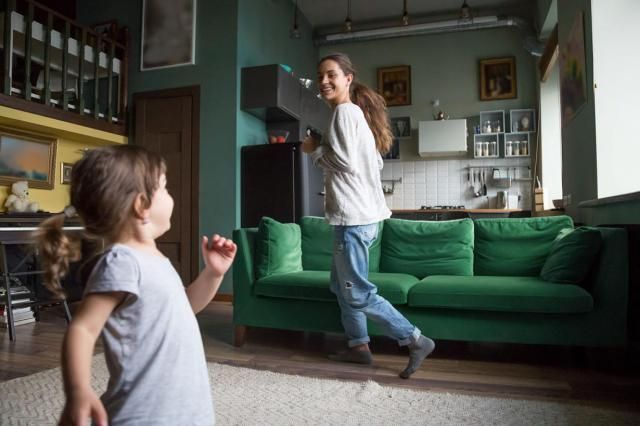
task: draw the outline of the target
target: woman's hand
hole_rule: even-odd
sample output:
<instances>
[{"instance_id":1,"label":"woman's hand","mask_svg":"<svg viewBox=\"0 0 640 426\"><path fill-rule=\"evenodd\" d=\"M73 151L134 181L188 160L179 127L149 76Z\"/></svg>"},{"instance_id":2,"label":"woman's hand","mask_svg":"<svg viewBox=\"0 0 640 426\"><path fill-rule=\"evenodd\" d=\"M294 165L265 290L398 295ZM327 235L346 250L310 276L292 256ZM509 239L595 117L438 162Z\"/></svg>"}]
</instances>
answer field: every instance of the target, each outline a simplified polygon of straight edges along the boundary
<instances>
[{"instance_id":1,"label":"woman's hand","mask_svg":"<svg viewBox=\"0 0 640 426\"><path fill-rule=\"evenodd\" d=\"M206 236L203 236L202 241L202 251L205 268L210 270L215 276L220 276L224 275L231 265L234 259L237 250L237 246L232 240L224 238L217 234L214 234L210 242Z\"/></svg>"},{"instance_id":2,"label":"woman's hand","mask_svg":"<svg viewBox=\"0 0 640 426\"><path fill-rule=\"evenodd\" d=\"M312 152L317 148L319 144L317 140L311 136L307 136L303 141L302 146L302 151L308 154Z\"/></svg>"},{"instance_id":3,"label":"woman's hand","mask_svg":"<svg viewBox=\"0 0 640 426\"><path fill-rule=\"evenodd\" d=\"M106 411L101 401L92 389L87 389L81 391L75 392L71 395L68 398L59 422L59 426L84 426L88 424L87 420L92 419L94 423L99 426L108 426L108 420Z\"/></svg>"}]
</instances>

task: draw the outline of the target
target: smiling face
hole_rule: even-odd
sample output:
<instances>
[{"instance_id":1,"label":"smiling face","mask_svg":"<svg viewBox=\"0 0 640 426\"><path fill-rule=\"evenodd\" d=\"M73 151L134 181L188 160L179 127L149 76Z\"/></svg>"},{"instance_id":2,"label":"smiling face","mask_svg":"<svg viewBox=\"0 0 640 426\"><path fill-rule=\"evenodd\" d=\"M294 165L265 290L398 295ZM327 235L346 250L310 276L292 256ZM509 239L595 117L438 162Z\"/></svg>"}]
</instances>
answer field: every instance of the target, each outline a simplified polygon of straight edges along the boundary
<instances>
[{"instance_id":1,"label":"smiling face","mask_svg":"<svg viewBox=\"0 0 640 426\"><path fill-rule=\"evenodd\" d=\"M331 59L327 59L320 63L318 67L318 85L321 96L333 106L343 103L350 102L349 91L349 87L353 79L353 74L346 75L337 62Z\"/></svg>"}]
</instances>

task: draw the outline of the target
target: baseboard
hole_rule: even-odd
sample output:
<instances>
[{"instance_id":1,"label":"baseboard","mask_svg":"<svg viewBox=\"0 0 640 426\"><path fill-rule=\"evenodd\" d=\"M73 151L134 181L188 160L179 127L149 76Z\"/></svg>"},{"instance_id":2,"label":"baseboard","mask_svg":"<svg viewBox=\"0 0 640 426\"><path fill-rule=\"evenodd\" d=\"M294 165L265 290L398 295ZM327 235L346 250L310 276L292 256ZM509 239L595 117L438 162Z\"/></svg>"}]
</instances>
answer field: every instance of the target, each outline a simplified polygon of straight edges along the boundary
<instances>
[{"instance_id":1,"label":"baseboard","mask_svg":"<svg viewBox=\"0 0 640 426\"><path fill-rule=\"evenodd\" d=\"M215 301L228 302L233 302L233 294L217 294L214 298L213 300Z\"/></svg>"}]
</instances>

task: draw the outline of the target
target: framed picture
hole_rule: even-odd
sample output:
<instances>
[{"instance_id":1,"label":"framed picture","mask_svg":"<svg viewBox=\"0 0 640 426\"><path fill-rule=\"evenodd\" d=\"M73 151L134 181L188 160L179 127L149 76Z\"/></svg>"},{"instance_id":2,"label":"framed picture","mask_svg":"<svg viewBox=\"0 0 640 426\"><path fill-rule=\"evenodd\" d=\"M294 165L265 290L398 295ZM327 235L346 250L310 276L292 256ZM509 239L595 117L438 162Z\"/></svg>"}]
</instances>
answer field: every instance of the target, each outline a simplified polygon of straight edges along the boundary
<instances>
[{"instance_id":1,"label":"framed picture","mask_svg":"<svg viewBox=\"0 0 640 426\"><path fill-rule=\"evenodd\" d=\"M40 135L7 128L0 128L0 184L9 185L17 181L26 180L31 188L52 189L54 185L56 144L57 140L52 137Z\"/></svg>"},{"instance_id":2,"label":"framed picture","mask_svg":"<svg viewBox=\"0 0 640 426\"><path fill-rule=\"evenodd\" d=\"M567 39L566 44L560 49L560 94L562 113L562 127L564 127L570 122L586 103L587 97L586 74L586 61L584 35L583 13L579 12L575 18Z\"/></svg>"},{"instance_id":3,"label":"framed picture","mask_svg":"<svg viewBox=\"0 0 640 426\"><path fill-rule=\"evenodd\" d=\"M395 138L402 139L406 139L411 137L411 126L410 117L391 117L390 120L390 125L392 133Z\"/></svg>"},{"instance_id":4,"label":"framed picture","mask_svg":"<svg viewBox=\"0 0 640 426\"><path fill-rule=\"evenodd\" d=\"M73 165L72 163L61 162L61 183L64 184L70 184L71 182L71 173Z\"/></svg>"},{"instance_id":5,"label":"framed picture","mask_svg":"<svg viewBox=\"0 0 640 426\"><path fill-rule=\"evenodd\" d=\"M196 0L142 0L142 22L141 71L195 64L196 6Z\"/></svg>"},{"instance_id":6,"label":"framed picture","mask_svg":"<svg viewBox=\"0 0 640 426\"><path fill-rule=\"evenodd\" d=\"M497 58L480 60L480 100L484 101L517 98L517 87L515 61L515 57L508 57L506 58Z\"/></svg>"},{"instance_id":7,"label":"framed picture","mask_svg":"<svg viewBox=\"0 0 640 426\"><path fill-rule=\"evenodd\" d=\"M411 75L410 66L406 65L398 66L382 68L378 68L377 73L377 78L378 92L385 99L387 106L411 105Z\"/></svg>"}]
</instances>

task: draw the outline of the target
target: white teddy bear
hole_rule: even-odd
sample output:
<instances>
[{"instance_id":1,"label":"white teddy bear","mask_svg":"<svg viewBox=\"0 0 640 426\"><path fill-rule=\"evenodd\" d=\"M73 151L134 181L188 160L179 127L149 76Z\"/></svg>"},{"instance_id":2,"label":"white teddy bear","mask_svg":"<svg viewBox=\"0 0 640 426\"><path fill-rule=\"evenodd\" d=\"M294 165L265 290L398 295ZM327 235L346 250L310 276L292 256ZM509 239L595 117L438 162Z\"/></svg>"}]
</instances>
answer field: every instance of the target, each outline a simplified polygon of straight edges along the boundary
<instances>
[{"instance_id":1,"label":"white teddy bear","mask_svg":"<svg viewBox=\"0 0 640 426\"><path fill-rule=\"evenodd\" d=\"M6 200L4 204L8 212L37 212L39 209L39 205L37 202L29 201L28 196L29 194L27 181L17 181L12 184L11 193Z\"/></svg>"}]
</instances>

